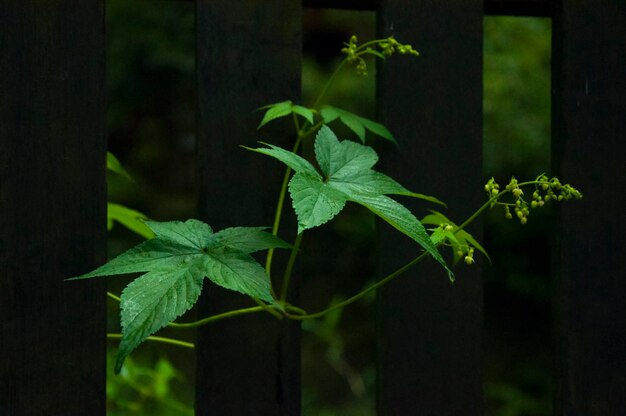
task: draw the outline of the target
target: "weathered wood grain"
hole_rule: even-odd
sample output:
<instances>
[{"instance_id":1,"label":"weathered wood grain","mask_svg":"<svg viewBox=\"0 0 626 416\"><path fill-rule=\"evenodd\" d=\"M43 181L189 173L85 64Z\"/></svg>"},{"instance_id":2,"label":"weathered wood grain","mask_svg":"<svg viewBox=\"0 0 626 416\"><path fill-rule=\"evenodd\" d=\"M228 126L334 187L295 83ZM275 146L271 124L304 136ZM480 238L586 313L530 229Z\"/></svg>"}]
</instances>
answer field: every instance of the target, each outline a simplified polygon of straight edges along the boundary
<instances>
[{"instance_id":1,"label":"weathered wood grain","mask_svg":"<svg viewBox=\"0 0 626 416\"><path fill-rule=\"evenodd\" d=\"M381 120L398 138L399 150L388 149L381 158L388 172L411 190L437 196L448 204L450 218L460 223L482 203L482 34L483 5L481 1L382 0L379 15L379 37L395 36L399 41L410 43L422 54L420 58L395 56L384 62L379 73L378 104ZM482 291L480 263L469 267L457 266L457 283L451 284L440 266L431 260L426 261L379 292L379 387L378 410L380 415L483 415L481 329ZM408 239L383 225L381 239L381 277L415 257L422 251ZM419 218L427 213L425 205L403 199ZM480 239L480 223L474 223L469 230Z\"/></svg>"},{"instance_id":2,"label":"weathered wood grain","mask_svg":"<svg viewBox=\"0 0 626 416\"><path fill-rule=\"evenodd\" d=\"M0 415L96 415L105 413L105 280L65 283L66 278L86 272L101 263L105 256L106 220L104 66L104 4L99 1L62 0L51 1L5 1L0 11L0 207L0 393Z\"/></svg>"},{"instance_id":3,"label":"weathered wood grain","mask_svg":"<svg viewBox=\"0 0 626 416\"><path fill-rule=\"evenodd\" d=\"M260 106L288 99L297 100L300 95L301 51L301 6L298 2L270 1L217 2L197 1L197 56L199 109L198 124L199 208L201 217L217 229L230 226L271 226L284 168L278 161L241 149L239 145L256 146L256 140L265 140L288 148L293 137L286 135L288 124L272 129L256 130L262 114L253 110ZM299 327L297 323L279 322L267 314L216 323L200 331L198 344L197 415L296 415L300 413ZM251 301L243 296L215 288L207 288L201 309L202 315L251 305ZM285 238L291 240L295 237L294 229L283 228Z\"/></svg>"},{"instance_id":4,"label":"weathered wood grain","mask_svg":"<svg viewBox=\"0 0 626 416\"><path fill-rule=\"evenodd\" d=\"M622 415L626 408L626 290L626 244L623 237L626 230L626 165L624 161L626 128L626 3L620 0L606 0L591 2L580 0L563 0L556 11L553 26L553 155L555 172L579 188L584 195L584 200L561 206L555 263L557 282L555 299L557 368L557 392L555 415Z\"/></svg>"}]
</instances>

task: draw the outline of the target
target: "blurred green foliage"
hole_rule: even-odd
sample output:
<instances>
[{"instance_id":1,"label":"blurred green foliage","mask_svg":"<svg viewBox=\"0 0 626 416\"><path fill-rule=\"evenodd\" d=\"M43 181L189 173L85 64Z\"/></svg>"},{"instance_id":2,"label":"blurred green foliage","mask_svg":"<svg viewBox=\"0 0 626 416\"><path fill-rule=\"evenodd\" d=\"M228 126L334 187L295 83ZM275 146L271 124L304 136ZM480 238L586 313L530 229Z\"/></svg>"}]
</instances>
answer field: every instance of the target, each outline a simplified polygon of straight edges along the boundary
<instances>
[{"instance_id":1,"label":"blurred green foliage","mask_svg":"<svg viewBox=\"0 0 626 416\"><path fill-rule=\"evenodd\" d=\"M183 375L165 357L160 357L155 360L146 360L144 356L139 359L128 357L122 370L118 376L114 375L113 369L117 352L113 349L109 349L107 360L107 414L113 416L138 415L167 416L191 416L195 413L189 397L185 397L184 401L176 397L178 393L172 388L178 385L178 390L187 383Z\"/></svg>"},{"instance_id":2,"label":"blurred green foliage","mask_svg":"<svg viewBox=\"0 0 626 416\"><path fill-rule=\"evenodd\" d=\"M136 184L113 177L109 182L110 199L145 213L153 219L164 220L195 217L195 138L194 3L162 0L107 0L107 46L109 146L136 180ZM506 221L499 212L485 218L485 246L495 264L485 268L485 390L488 415L546 415L551 413L551 385L549 249L549 213L547 209L523 227ZM550 21L545 19L486 17L484 28L484 155L485 177L494 176L507 183L509 174L532 178L542 171L549 173L550 95ZM305 324L302 343L303 387L303 415L374 415L375 386L375 340L373 297L326 319ZM108 376L108 412L113 415L138 414L192 415L194 358L166 349L167 355L149 346L136 351L120 377ZM338 62L338 51L351 34L370 40L375 34L375 14L332 10L306 10L304 17L303 105L311 104L316 92ZM358 279L349 277L339 282L316 275L302 283L314 310L325 307L332 293L346 297L362 288L364 275L373 269L370 243L375 237L374 222L368 212L352 208L333 223L333 231L360 266L337 265L339 274L362 274ZM375 118L375 65L371 64L368 77L355 76L352 71L343 71L325 101L368 118ZM109 242L109 255L117 255L140 239L121 227L113 228ZM117 332L118 306L110 301L110 329ZM123 282L110 281L110 289L117 294ZM324 247L306 246L313 255ZM350 131L337 131L340 136L350 136ZM419 50L418 40L408 40Z\"/></svg>"}]
</instances>

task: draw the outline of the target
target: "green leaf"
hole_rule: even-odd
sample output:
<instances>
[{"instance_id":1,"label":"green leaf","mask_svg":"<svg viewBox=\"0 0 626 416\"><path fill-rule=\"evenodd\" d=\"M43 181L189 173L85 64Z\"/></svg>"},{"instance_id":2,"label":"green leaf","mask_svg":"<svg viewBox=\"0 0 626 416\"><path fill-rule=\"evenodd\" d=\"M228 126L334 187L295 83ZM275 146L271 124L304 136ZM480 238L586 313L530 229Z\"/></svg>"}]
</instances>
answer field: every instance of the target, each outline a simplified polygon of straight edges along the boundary
<instances>
[{"instance_id":1,"label":"green leaf","mask_svg":"<svg viewBox=\"0 0 626 416\"><path fill-rule=\"evenodd\" d=\"M311 125L314 124L314 114L312 110L308 108L298 105L293 105L292 109L293 113L297 114L301 116L307 120Z\"/></svg>"},{"instance_id":2,"label":"green leaf","mask_svg":"<svg viewBox=\"0 0 626 416\"><path fill-rule=\"evenodd\" d=\"M296 173L289 182L289 189L294 209L298 219L298 232L324 224L340 212L348 200L364 206L394 227L411 238L419 244L448 271L452 279L452 274L421 223L408 209L385 195L396 194L421 198L442 203L434 198L411 192L389 177L372 169L379 158L373 148L349 141L340 142L330 128L322 126L318 132L314 146L317 161L322 171L322 176L311 165L299 156L271 145L269 149L250 149L277 158L292 168Z\"/></svg>"},{"instance_id":3,"label":"green leaf","mask_svg":"<svg viewBox=\"0 0 626 416\"><path fill-rule=\"evenodd\" d=\"M394 200L383 195L373 196L362 194L355 194L349 199L364 206L401 232L411 238L424 248L430 255L444 267L448 273L449 277L453 280L453 274L447 265L423 226L409 210Z\"/></svg>"},{"instance_id":4,"label":"green leaf","mask_svg":"<svg viewBox=\"0 0 626 416\"><path fill-rule=\"evenodd\" d=\"M314 112L310 109L299 105L295 105L292 101L289 100L273 104L272 104L259 108L259 110L267 109L257 129L259 129L268 123L278 118L284 117L294 113L299 115L306 119L310 124L314 124Z\"/></svg>"},{"instance_id":5,"label":"green leaf","mask_svg":"<svg viewBox=\"0 0 626 416\"><path fill-rule=\"evenodd\" d=\"M251 151L263 154L276 158L297 172L307 173L309 176L318 177L321 181L321 177L319 174L310 162L294 153L273 145L260 142L270 147L271 148L251 148L244 146L241 147Z\"/></svg>"},{"instance_id":6,"label":"green leaf","mask_svg":"<svg viewBox=\"0 0 626 416\"><path fill-rule=\"evenodd\" d=\"M118 222L130 230L147 239L152 239L155 235L143 221L147 219L146 215L140 212L121 205L109 202L107 205L107 229L111 230L113 226L114 222Z\"/></svg>"},{"instance_id":7,"label":"green leaf","mask_svg":"<svg viewBox=\"0 0 626 416\"><path fill-rule=\"evenodd\" d=\"M269 248L289 247L286 243L256 227L244 227L228 228L215 234L207 224L197 220L162 222L146 221L146 225L155 233L156 237L134 247L93 271L69 280L142 272L148 272L128 285L121 295L122 323L122 337L116 368L118 372L126 356L149 336L181 315L195 304L201 290L204 277L222 287L248 295L276 305L271 293L270 282L263 268L251 257L250 253Z\"/></svg>"},{"instance_id":8,"label":"green leaf","mask_svg":"<svg viewBox=\"0 0 626 416\"><path fill-rule=\"evenodd\" d=\"M331 219L344 208L346 198L344 195L322 182L320 178L309 176L308 174L299 172L294 175L289 184L289 190L298 221L298 234L307 229L316 227L325 223Z\"/></svg>"},{"instance_id":9,"label":"green leaf","mask_svg":"<svg viewBox=\"0 0 626 416\"><path fill-rule=\"evenodd\" d=\"M458 226L443 214L434 210L430 210L431 214L426 215L422 220L422 223L438 226L445 223L450 225L454 228L449 232L455 237L450 239L448 233L444 234L439 233L438 238L444 238L448 237L448 239L452 244L453 252L456 262L461 258L456 253L456 248L458 247L466 249L467 247L471 246L475 248L485 256L491 264L491 259L486 251L482 246L471 234L464 230L459 228Z\"/></svg>"},{"instance_id":10,"label":"green leaf","mask_svg":"<svg viewBox=\"0 0 626 416\"><path fill-rule=\"evenodd\" d=\"M213 242L209 243L209 245L215 244L222 247L234 249L247 254L253 253L262 250L272 248L291 248L291 245L277 237L264 231L268 227L235 227L225 229L214 234L212 237Z\"/></svg>"},{"instance_id":11,"label":"green leaf","mask_svg":"<svg viewBox=\"0 0 626 416\"><path fill-rule=\"evenodd\" d=\"M260 109L269 108L264 115L262 120L257 128L258 130L266 124L274 120L288 115L292 113L292 101L282 101L284 102L275 103Z\"/></svg>"},{"instance_id":12,"label":"green leaf","mask_svg":"<svg viewBox=\"0 0 626 416\"><path fill-rule=\"evenodd\" d=\"M120 303L121 313L122 336L116 361L115 372L119 373L125 358L150 335L154 333L188 311L196 302L201 292L203 280L201 258L196 258L181 266L152 271L134 280L123 290Z\"/></svg>"},{"instance_id":13,"label":"green leaf","mask_svg":"<svg viewBox=\"0 0 626 416\"><path fill-rule=\"evenodd\" d=\"M132 178L124 168L114 154L110 152L107 152L107 158L106 163L107 169L119 175L132 182L135 182Z\"/></svg>"},{"instance_id":14,"label":"green leaf","mask_svg":"<svg viewBox=\"0 0 626 416\"><path fill-rule=\"evenodd\" d=\"M345 110L329 106L326 106L321 109L320 113L325 123L328 124L338 119L356 134L363 144L365 141L365 130L369 130L370 132L391 142L396 143L395 139L388 129L381 124L376 122L356 115Z\"/></svg>"}]
</instances>

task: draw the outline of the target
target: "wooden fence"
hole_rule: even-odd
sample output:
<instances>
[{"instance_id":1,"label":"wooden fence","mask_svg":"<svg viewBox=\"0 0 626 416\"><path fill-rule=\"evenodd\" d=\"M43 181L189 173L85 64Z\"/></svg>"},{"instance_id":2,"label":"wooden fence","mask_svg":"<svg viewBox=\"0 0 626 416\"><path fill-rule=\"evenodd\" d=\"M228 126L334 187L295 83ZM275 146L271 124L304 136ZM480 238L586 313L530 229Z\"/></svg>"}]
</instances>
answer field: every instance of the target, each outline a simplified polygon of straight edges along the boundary
<instances>
[{"instance_id":1,"label":"wooden fence","mask_svg":"<svg viewBox=\"0 0 626 416\"><path fill-rule=\"evenodd\" d=\"M231 148L256 136L254 114L243 124L238 117L250 108L300 95L301 17L303 6L377 10L378 34L412 42L428 59L385 63L379 73L378 116L397 136L421 139L403 141L402 152L385 155L389 173L402 178L407 187L440 196L459 211L480 204L482 121L482 26L484 13L553 17L552 144L554 173L579 186L587 198L561 211L554 263L557 361L556 415L617 415L626 413L626 276L622 262L626 257L626 167L623 142L626 138L626 5L623 0L407 0L319 1L273 0L225 1L197 0L198 158L200 216L218 228L236 223L259 224L270 218L276 177L258 172L278 172L267 160L235 157ZM96 415L105 413L105 280L68 284L62 280L95 267L105 260L105 38L103 1L63 0L6 0L0 12L0 415ZM460 271L457 284L451 288L445 278L419 279L416 275L433 272L426 264L378 294L379 368L378 410L380 415L479 415L483 414L481 339L482 276L477 268ZM198 344L197 415L295 415L300 413L299 326L259 316L214 325L200 331ZM385 269L413 252L392 235L383 234L381 260ZM205 294L204 312L235 307L239 301L215 291Z\"/></svg>"}]
</instances>

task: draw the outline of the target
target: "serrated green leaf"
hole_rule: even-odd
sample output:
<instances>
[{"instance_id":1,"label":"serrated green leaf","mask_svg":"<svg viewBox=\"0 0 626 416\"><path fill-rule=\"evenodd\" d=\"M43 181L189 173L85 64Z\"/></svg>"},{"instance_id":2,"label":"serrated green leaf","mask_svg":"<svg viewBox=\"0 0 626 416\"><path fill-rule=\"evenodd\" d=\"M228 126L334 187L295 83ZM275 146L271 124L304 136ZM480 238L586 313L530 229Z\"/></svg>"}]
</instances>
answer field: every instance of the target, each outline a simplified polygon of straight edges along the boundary
<instances>
[{"instance_id":1,"label":"serrated green leaf","mask_svg":"<svg viewBox=\"0 0 626 416\"><path fill-rule=\"evenodd\" d=\"M378 160L376 152L370 147L361 145L357 143L349 141L340 142L330 128L326 126L322 126L317 134L314 147L317 161L326 177L338 180L369 169L375 165Z\"/></svg>"},{"instance_id":2,"label":"serrated green leaf","mask_svg":"<svg viewBox=\"0 0 626 416\"><path fill-rule=\"evenodd\" d=\"M265 301L272 304L277 304L272 296L269 280L264 270L248 253L269 248L287 247L287 244L258 227L244 227L228 228L215 234L207 224L197 220L163 222L145 221L154 233L156 237L134 247L93 271L69 280L141 272L148 272L127 286L121 295L122 317L122 339L116 367L118 372L125 357L147 337L182 314L195 303L202 287L202 281L205 276L215 284Z\"/></svg>"},{"instance_id":3,"label":"serrated green leaf","mask_svg":"<svg viewBox=\"0 0 626 416\"><path fill-rule=\"evenodd\" d=\"M358 203L364 206L401 232L414 240L421 246L437 261L446 269L451 279L453 279L453 274L445 262L423 226L411 212L405 207L394 200L383 195L375 196L360 194L355 194L350 196L350 200Z\"/></svg>"},{"instance_id":4,"label":"serrated green leaf","mask_svg":"<svg viewBox=\"0 0 626 416\"><path fill-rule=\"evenodd\" d=\"M366 129L370 131L374 134L381 137L393 142L396 143L395 139L389 130L383 125L374 121L360 117L359 121L363 124Z\"/></svg>"},{"instance_id":5,"label":"serrated green leaf","mask_svg":"<svg viewBox=\"0 0 626 416\"><path fill-rule=\"evenodd\" d=\"M220 248L212 250L203 258L204 264L204 270L210 280L214 283L222 287L263 300L271 304L277 303L270 294L269 281L264 268L260 265L248 254L233 250Z\"/></svg>"},{"instance_id":6,"label":"serrated green leaf","mask_svg":"<svg viewBox=\"0 0 626 416\"><path fill-rule=\"evenodd\" d=\"M323 182L317 177L313 177L303 173L298 172L291 180L289 184L289 190L298 221L298 234L307 229L316 227L325 223L331 219L344 208L346 197L339 193Z\"/></svg>"},{"instance_id":7,"label":"serrated green leaf","mask_svg":"<svg viewBox=\"0 0 626 416\"><path fill-rule=\"evenodd\" d=\"M441 202L434 198L411 192L389 177L371 169L379 158L372 148L350 141L340 142L330 128L322 126L317 134L314 147L317 160L323 175L318 174L309 162L303 163L302 158L272 145L270 149L250 149L278 158L296 171L289 184L292 203L298 219L298 232L318 226L330 220L343 209L346 200L361 204L419 244L445 268L452 280L452 273L443 260L421 223L403 205L383 195L390 194L397 194L422 198ZM332 117L334 109L330 109L331 114L326 116Z\"/></svg>"},{"instance_id":8,"label":"serrated green leaf","mask_svg":"<svg viewBox=\"0 0 626 416\"><path fill-rule=\"evenodd\" d=\"M107 205L107 229L111 231L114 221L118 222L130 230L147 239L152 239L155 235L149 227L144 222L147 218L145 214L118 204L109 202Z\"/></svg>"},{"instance_id":9,"label":"serrated green leaf","mask_svg":"<svg viewBox=\"0 0 626 416\"><path fill-rule=\"evenodd\" d=\"M163 240L184 246L190 247L201 251L201 250L209 245L213 231L209 225L201 221L193 219L190 219L184 222L180 221L159 222L153 221L146 221L146 224L153 230L160 240Z\"/></svg>"},{"instance_id":10,"label":"serrated green leaf","mask_svg":"<svg viewBox=\"0 0 626 416\"><path fill-rule=\"evenodd\" d=\"M259 129L268 123L278 118L286 116L292 113L292 102L289 100L262 107L260 109L268 109L265 113L257 129Z\"/></svg>"},{"instance_id":11,"label":"serrated green leaf","mask_svg":"<svg viewBox=\"0 0 626 416\"><path fill-rule=\"evenodd\" d=\"M298 105L293 105L292 109L293 113L295 113L301 116L307 120L311 125L314 124L314 114L312 110L308 108Z\"/></svg>"},{"instance_id":12,"label":"serrated green leaf","mask_svg":"<svg viewBox=\"0 0 626 416\"><path fill-rule=\"evenodd\" d=\"M362 143L365 143L365 127L358 117L350 113L345 113L340 116L340 120L351 130L357 135Z\"/></svg>"},{"instance_id":13,"label":"serrated green leaf","mask_svg":"<svg viewBox=\"0 0 626 416\"><path fill-rule=\"evenodd\" d=\"M301 116L311 124L314 124L314 114L312 110L308 108L299 105L295 105L291 100L281 102L272 104L259 108L259 110L267 109L257 129L259 129L268 123L278 118L284 117L294 113Z\"/></svg>"},{"instance_id":14,"label":"serrated green leaf","mask_svg":"<svg viewBox=\"0 0 626 416\"><path fill-rule=\"evenodd\" d=\"M263 154L276 158L297 172L302 172L312 176L322 178L310 162L294 153L270 144L262 143L270 147L268 148L251 148L244 146L241 147L251 151Z\"/></svg>"},{"instance_id":15,"label":"serrated green leaf","mask_svg":"<svg viewBox=\"0 0 626 416\"><path fill-rule=\"evenodd\" d=\"M336 108L328 106L324 106L320 111L320 113L325 124L328 124L340 117L341 113Z\"/></svg>"},{"instance_id":16,"label":"serrated green leaf","mask_svg":"<svg viewBox=\"0 0 626 416\"><path fill-rule=\"evenodd\" d=\"M123 291L120 304L121 312L122 337L114 371L119 373L125 358L150 335L154 333L188 311L196 302L201 292L203 280L201 258L198 257L181 267L150 272L134 280Z\"/></svg>"},{"instance_id":17,"label":"serrated green leaf","mask_svg":"<svg viewBox=\"0 0 626 416\"><path fill-rule=\"evenodd\" d=\"M264 231L268 227L231 227L213 234L212 239L214 242L209 243L209 245L216 244L219 246L236 250L248 254L271 248L290 248L291 245L277 237Z\"/></svg>"},{"instance_id":18,"label":"serrated green leaf","mask_svg":"<svg viewBox=\"0 0 626 416\"><path fill-rule=\"evenodd\" d=\"M328 106L326 106L321 109L320 113L325 123L328 124L334 121L338 118L343 123L358 136L363 144L365 141L365 129L369 130L371 133L395 143L396 143L395 139L389 130L381 124L371 120L364 118L345 110Z\"/></svg>"},{"instance_id":19,"label":"serrated green leaf","mask_svg":"<svg viewBox=\"0 0 626 416\"><path fill-rule=\"evenodd\" d=\"M123 177L131 182L135 182L132 178L124 168L114 154L108 151L107 153L106 165L107 169Z\"/></svg>"}]
</instances>

